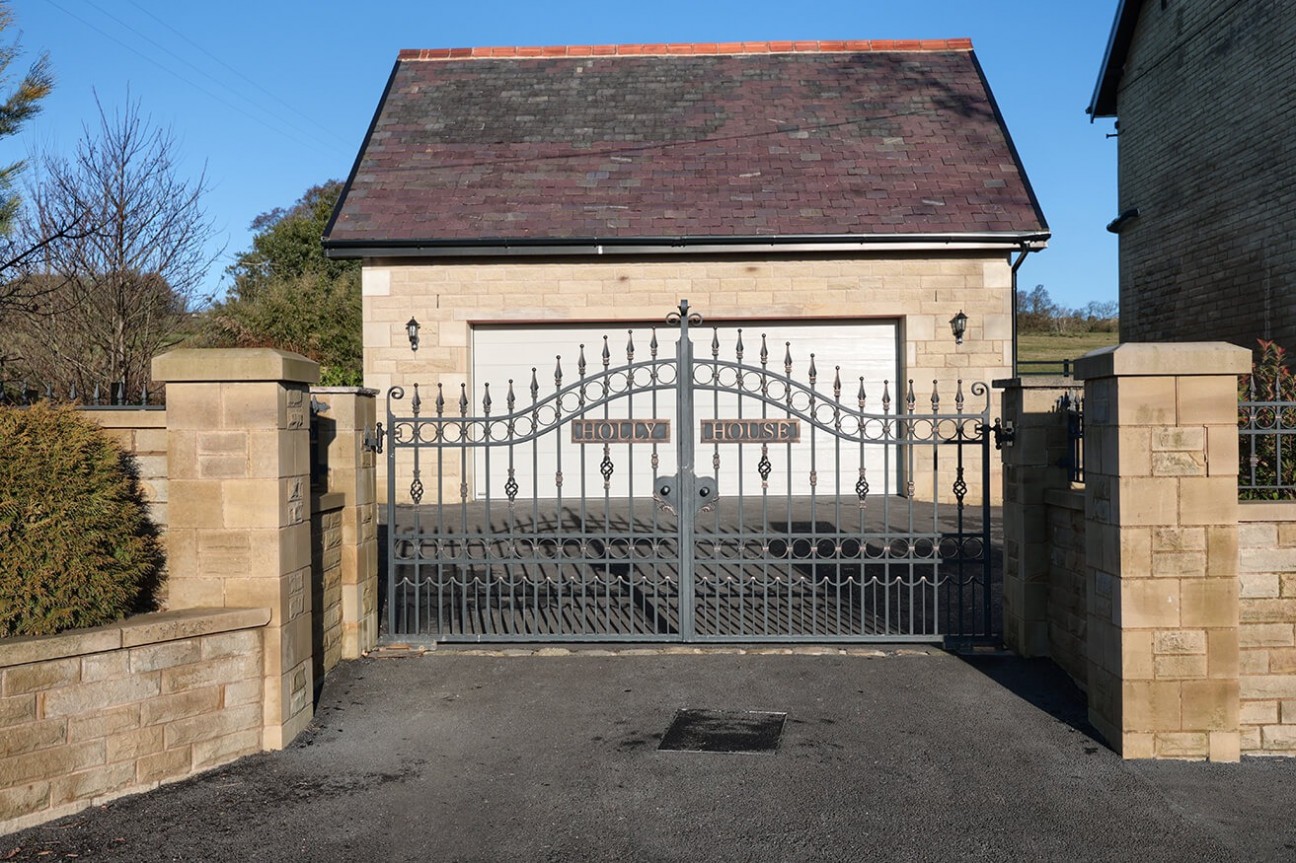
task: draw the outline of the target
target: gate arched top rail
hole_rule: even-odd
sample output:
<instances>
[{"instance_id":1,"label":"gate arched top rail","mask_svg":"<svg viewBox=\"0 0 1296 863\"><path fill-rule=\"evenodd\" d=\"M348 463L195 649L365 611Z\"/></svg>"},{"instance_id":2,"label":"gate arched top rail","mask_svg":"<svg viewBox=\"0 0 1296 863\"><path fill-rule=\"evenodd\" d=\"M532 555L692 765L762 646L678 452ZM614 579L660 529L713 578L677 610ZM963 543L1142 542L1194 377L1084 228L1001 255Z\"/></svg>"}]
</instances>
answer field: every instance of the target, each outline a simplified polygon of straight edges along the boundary
<instances>
[{"instance_id":1,"label":"gate arched top rail","mask_svg":"<svg viewBox=\"0 0 1296 863\"><path fill-rule=\"evenodd\" d=\"M529 391L532 403L519 407L514 387L515 380L510 378L505 399L506 413L492 415L495 402L489 383L484 384L480 403L469 399L465 382L460 384L455 406L460 415L447 415L444 385L438 384L432 414L425 415L419 386L415 384L408 415L397 415L395 408L405 399L406 390L398 385L389 389L387 403L391 436L396 445L445 443L495 447L523 444L552 432L569 422L587 416L591 412L633 396L660 391L672 391L677 385L677 363L675 359L656 358L585 373L583 358L578 361L583 376L571 383L563 384L562 359L559 355L555 371L555 391L541 397L537 369L533 367ZM481 413L469 416L466 409L470 403L480 404Z\"/></svg>"},{"instance_id":2,"label":"gate arched top rail","mask_svg":"<svg viewBox=\"0 0 1296 863\"><path fill-rule=\"evenodd\" d=\"M856 408L841 402L840 367L831 394L815 388L812 354L812 371L809 385L791 376L738 362L714 359L695 362L691 384L695 390L733 394L767 404L848 442L902 444L969 441L980 436L980 426L987 421L990 409L990 389L981 381L973 382L969 388L970 395L981 400L980 410L967 410L962 378L956 380L955 411L940 411L939 381L933 380L930 411L920 410L914 392L914 379L909 379L905 397L891 411L890 380L883 380L882 412L866 410L867 400L863 376L859 377ZM732 378L726 382L724 372L732 372Z\"/></svg>"},{"instance_id":3,"label":"gate arched top rail","mask_svg":"<svg viewBox=\"0 0 1296 863\"><path fill-rule=\"evenodd\" d=\"M819 390L815 354L811 353L804 381L795 378L791 342L785 343L782 373L769 367L770 355L766 334L762 334L758 366L744 362L743 328L738 328L734 360L720 359L719 329L712 327L709 358L695 358L690 329L700 327L703 318L684 301L665 318L689 344L686 380L679 380L681 357L660 358L656 328L652 328L648 360L635 361L634 329L629 330L625 364L613 367L608 335L602 336L601 369L589 374L583 343L576 361L577 378L565 383L562 355L555 358L553 391L541 398L538 368L532 367L528 391L531 404L519 407L512 378L508 381L504 413L492 414L495 401L488 383L483 384L480 400L461 381L457 395L452 392L449 412L444 384L437 384L432 411L425 415L419 385L414 384L409 414L397 417L395 407L406 398L406 388L397 385L388 390L389 435L393 445L443 444L500 447L528 443L614 402L682 386L752 399L848 443L897 445L969 442L983 434L990 412L990 390L982 381L972 382L968 391L981 402L980 410L968 410L961 377L951 400L955 410L943 410L938 381L920 411L912 377L903 393L890 394L890 380L882 381L881 411L871 410L862 375L853 405L842 401L841 366L836 366L830 394Z\"/></svg>"},{"instance_id":4,"label":"gate arched top rail","mask_svg":"<svg viewBox=\"0 0 1296 863\"><path fill-rule=\"evenodd\" d=\"M460 416L445 415L444 387L439 384L434 415L424 416L417 384L411 414L398 417L393 409L406 397L404 387L392 387L388 394L390 430L396 444L444 444L498 447L523 444L538 439L603 407L638 395L675 388L677 371L675 360L654 360L601 370L518 409L510 390L511 412L492 416L493 399L488 384L483 387L482 414L467 416L467 385L461 383L457 404ZM952 412L939 412L938 396L931 412L919 411L908 394L895 409L873 412L853 407L787 375L729 361L705 362L695 365L693 387L699 391L735 394L768 404L784 416L801 420L848 443L901 445L940 442L964 442L977 439L989 414L989 388L982 382L971 383L970 394L984 402L980 410L972 412L959 408ZM725 383L719 376L725 369L734 373L734 383ZM957 400L962 398L962 383L959 379ZM884 405L890 381L884 381Z\"/></svg>"}]
</instances>

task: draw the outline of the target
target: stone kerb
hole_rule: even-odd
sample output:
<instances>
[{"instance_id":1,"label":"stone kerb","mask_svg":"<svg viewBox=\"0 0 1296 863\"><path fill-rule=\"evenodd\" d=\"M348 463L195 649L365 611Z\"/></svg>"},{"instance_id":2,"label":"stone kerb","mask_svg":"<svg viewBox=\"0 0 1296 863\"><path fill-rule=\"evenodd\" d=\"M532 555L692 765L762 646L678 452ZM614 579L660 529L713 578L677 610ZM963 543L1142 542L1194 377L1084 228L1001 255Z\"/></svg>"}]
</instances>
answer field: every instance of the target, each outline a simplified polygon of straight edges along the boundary
<instances>
[{"instance_id":1,"label":"stone kerb","mask_svg":"<svg viewBox=\"0 0 1296 863\"><path fill-rule=\"evenodd\" d=\"M1227 761L1239 758L1239 640L1236 379L1250 368L1249 350L1215 342L1172 344L1126 344L1092 353L1076 362L1076 376L1085 381L1086 462L1085 527L1088 598L1087 665L1091 722L1125 758L1206 758Z\"/></svg>"},{"instance_id":2,"label":"stone kerb","mask_svg":"<svg viewBox=\"0 0 1296 863\"><path fill-rule=\"evenodd\" d=\"M318 365L299 355L271 349L180 349L154 358L153 380L167 383L169 507L168 551L171 607L266 607L273 613L265 634L264 746L279 749L305 728L311 717L313 692L310 588L309 459L309 384L319 381Z\"/></svg>"}]
</instances>

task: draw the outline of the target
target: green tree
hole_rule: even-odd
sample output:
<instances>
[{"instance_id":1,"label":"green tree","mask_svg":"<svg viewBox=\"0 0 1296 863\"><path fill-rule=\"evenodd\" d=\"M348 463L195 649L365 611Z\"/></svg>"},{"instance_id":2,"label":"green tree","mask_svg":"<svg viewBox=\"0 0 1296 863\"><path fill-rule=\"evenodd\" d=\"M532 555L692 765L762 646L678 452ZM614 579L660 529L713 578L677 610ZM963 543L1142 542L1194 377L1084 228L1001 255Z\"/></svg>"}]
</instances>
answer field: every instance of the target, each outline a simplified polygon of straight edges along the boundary
<instances>
[{"instance_id":1,"label":"green tree","mask_svg":"<svg viewBox=\"0 0 1296 863\"><path fill-rule=\"evenodd\" d=\"M43 99L52 91L53 81L47 56L41 55L26 71L0 103L0 138L12 136L18 132L23 123L39 111ZM20 199L14 189L14 181L24 165L21 161L0 167L0 234L8 235L12 231L14 220L20 205ZM8 87L13 74L13 67L21 54L20 45L15 41L0 45L0 86ZM14 27L14 19L7 0L0 0L0 34Z\"/></svg>"},{"instance_id":2,"label":"green tree","mask_svg":"<svg viewBox=\"0 0 1296 863\"><path fill-rule=\"evenodd\" d=\"M48 283L36 284L26 279L32 264L43 250L53 243L77 234L84 219L80 213L75 220L56 226L45 236L32 238L28 232L17 230L22 199L14 186L25 165L23 161L0 165L0 320L9 312L30 312ZM25 122L40 111L42 102L52 90L53 80L47 56L42 53L25 71L16 68L22 53L17 39L0 43L0 141L17 134ZM0 0L0 35L14 29L15 21L8 0ZM0 348L0 372L3 372L4 352ZM0 373L0 386L5 381Z\"/></svg>"},{"instance_id":3,"label":"green tree","mask_svg":"<svg viewBox=\"0 0 1296 863\"><path fill-rule=\"evenodd\" d=\"M289 209L279 208L257 216L250 226L255 233L251 249L241 253L227 271L234 283L226 300L213 306L204 317L204 337L209 344L244 347L265 346L300 352L320 363L323 383L353 385L362 381L362 329L359 261L333 260L324 256L321 243L322 234L343 187L339 181L331 181L309 189Z\"/></svg>"}]
</instances>

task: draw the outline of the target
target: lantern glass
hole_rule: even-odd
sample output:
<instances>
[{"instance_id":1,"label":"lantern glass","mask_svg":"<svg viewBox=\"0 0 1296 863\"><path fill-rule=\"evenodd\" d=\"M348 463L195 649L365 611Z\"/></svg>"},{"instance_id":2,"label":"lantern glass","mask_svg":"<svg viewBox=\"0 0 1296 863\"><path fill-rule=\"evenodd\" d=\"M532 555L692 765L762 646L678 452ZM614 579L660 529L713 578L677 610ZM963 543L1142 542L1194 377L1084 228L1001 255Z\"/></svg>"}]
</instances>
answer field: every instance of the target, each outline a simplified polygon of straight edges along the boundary
<instances>
[{"instance_id":1,"label":"lantern glass","mask_svg":"<svg viewBox=\"0 0 1296 863\"><path fill-rule=\"evenodd\" d=\"M954 317L950 319L951 330L955 338L956 344L962 344L966 329L968 317L961 309Z\"/></svg>"}]
</instances>

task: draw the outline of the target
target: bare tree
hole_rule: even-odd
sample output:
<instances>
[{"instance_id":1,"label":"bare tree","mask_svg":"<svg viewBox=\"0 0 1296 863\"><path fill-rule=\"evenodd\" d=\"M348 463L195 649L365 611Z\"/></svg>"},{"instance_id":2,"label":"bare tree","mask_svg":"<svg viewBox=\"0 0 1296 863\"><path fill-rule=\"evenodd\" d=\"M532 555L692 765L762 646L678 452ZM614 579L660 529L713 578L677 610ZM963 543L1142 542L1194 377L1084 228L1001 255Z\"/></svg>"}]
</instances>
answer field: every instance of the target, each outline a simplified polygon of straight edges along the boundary
<instances>
[{"instance_id":1,"label":"bare tree","mask_svg":"<svg viewBox=\"0 0 1296 863\"><path fill-rule=\"evenodd\" d=\"M208 269L217 256L206 249L213 230L200 201L207 188L204 174L191 182L178 176L175 139L168 131L151 126L134 101L124 109L110 114L99 104L98 129L87 128L72 157L46 155L40 159L40 175L29 193L28 237L45 238L62 231L58 241L44 244L33 272L23 278L29 295L40 295L38 313L21 315L20 323L2 333L31 376L64 389L74 385L83 393L97 384L123 382L131 393L148 384L151 358L180 337Z\"/></svg>"}]
</instances>

